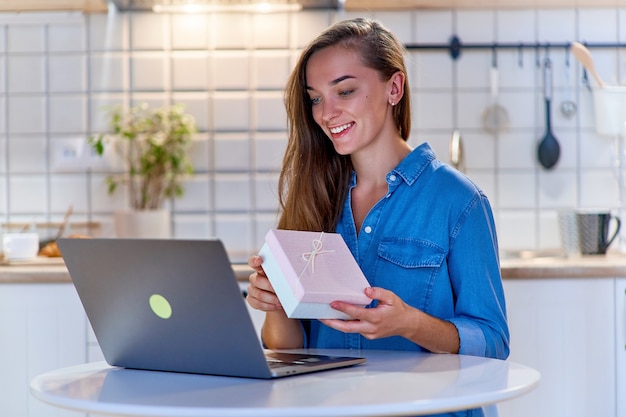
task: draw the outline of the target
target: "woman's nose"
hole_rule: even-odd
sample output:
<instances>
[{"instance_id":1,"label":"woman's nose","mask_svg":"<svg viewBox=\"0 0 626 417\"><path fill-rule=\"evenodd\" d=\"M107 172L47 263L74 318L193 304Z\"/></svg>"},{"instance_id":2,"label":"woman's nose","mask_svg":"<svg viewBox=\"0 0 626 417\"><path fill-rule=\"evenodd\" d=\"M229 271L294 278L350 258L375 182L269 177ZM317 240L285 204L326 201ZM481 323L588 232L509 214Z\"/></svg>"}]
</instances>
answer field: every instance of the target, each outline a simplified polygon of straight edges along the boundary
<instances>
[{"instance_id":1,"label":"woman's nose","mask_svg":"<svg viewBox=\"0 0 626 417\"><path fill-rule=\"evenodd\" d=\"M324 100L322 104L322 119L326 122L330 121L331 120L338 115L339 111L338 108L333 100Z\"/></svg>"}]
</instances>

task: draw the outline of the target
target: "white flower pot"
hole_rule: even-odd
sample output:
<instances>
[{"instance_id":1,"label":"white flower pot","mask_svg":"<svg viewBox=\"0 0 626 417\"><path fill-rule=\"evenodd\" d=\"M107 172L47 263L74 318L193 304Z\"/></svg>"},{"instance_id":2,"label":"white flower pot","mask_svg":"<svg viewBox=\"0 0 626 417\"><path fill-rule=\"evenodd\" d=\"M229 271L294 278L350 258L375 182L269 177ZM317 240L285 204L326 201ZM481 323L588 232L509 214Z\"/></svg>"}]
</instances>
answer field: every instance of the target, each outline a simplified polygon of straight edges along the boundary
<instances>
[{"instance_id":1,"label":"white flower pot","mask_svg":"<svg viewBox=\"0 0 626 417\"><path fill-rule=\"evenodd\" d=\"M169 210L165 209L159 209L157 210L130 210L116 211L114 214L114 224L117 237L124 238L171 238L171 215Z\"/></svg>"}]
</instances>

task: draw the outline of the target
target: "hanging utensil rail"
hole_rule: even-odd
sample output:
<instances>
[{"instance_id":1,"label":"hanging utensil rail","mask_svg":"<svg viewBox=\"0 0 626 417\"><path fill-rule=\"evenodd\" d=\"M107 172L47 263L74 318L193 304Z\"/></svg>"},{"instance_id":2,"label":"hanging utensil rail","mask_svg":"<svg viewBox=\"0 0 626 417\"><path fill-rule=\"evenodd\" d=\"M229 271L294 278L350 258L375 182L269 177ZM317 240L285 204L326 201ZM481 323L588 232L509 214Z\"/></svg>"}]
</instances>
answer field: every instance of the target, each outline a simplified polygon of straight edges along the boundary
<instances>
[{"instance_id":1,"label":"hanging utensil rail","mask_svg":"<svg viewBox=\"0 0 626 417\"><path fill-rule=\"evenodd\" d=\"M448 44L427 43L413 44L409 43L404 45L407 50L448 50L452 59L457 60L461 55L462 50L467 49L515 49L521 52L523 49L531 49L540 50L538 49L562 48L569 49L573 42L556 43L544 42L526 43L522 42L516 43L500 43L496 42L490 43L470 43L464 44L457 35L453 35ZM626 43L592 43L580 42L588 48L621 48L626 47Z\"/></svg>"}]
</instances>

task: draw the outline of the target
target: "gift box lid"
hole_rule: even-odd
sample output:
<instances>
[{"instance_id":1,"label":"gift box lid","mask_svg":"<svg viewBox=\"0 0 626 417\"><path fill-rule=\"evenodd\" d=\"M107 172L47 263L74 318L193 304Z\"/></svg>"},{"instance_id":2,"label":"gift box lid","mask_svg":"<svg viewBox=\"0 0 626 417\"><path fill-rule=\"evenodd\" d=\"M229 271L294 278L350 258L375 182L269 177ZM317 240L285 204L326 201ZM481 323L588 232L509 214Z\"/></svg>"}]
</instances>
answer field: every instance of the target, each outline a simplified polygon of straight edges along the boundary
<instances>
[{"instance_id":1,"label":"gift box lid","mask_svg":"<svg viewBox=\"0 0 626 417\"><path fill-rule=\"evenodd\" d=\"M303 302L314 303L327 303L338 300L364 305L372 301L364 294L364 290L369 284L341 235L333 233L298 231L273 229L266 234L265 241L276 261L280 266L282 274L294 293L297 299Z\"/></svg>"}]
</instances>

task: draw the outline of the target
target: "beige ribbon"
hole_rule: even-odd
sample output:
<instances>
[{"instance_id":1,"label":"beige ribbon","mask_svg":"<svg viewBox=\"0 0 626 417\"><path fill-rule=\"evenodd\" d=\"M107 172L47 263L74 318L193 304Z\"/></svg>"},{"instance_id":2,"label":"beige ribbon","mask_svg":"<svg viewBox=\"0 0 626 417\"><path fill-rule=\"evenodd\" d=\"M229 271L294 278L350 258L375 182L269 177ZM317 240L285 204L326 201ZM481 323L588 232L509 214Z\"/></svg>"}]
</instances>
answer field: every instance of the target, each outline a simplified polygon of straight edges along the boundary
<instances>
[{"instance_id":1,"label":"beige ribbon","mask_svg":"<svg viewBox=\"0 0 626 417\"><path fill-rule=\"evenodd\" d=\"M313 239L312 244L313 249L311 252L307 252L303 253L301 257L307 263L299 276L300 279L306 271L309 265L311 269L311 273L314 273L315 260L316 256L322 254L335 252L335 250L323 250L322 239L324 232L322 231L318 239Z\"/></svg>"}]
</instances>

